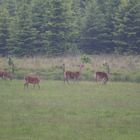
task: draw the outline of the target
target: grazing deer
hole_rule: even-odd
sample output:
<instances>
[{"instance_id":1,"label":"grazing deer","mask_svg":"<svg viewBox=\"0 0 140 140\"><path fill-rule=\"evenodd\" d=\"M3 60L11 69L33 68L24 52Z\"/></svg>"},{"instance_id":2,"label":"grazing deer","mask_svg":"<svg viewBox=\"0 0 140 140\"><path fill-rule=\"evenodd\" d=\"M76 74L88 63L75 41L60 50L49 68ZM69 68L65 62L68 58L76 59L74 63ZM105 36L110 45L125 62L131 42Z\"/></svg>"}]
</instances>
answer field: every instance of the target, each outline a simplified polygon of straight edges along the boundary
<instances>
[{"instance_id":1,"label":"grazing deer","mask_svg":"<svg viewBox=\"0 0 140 140\"><path fill-rule=\"evenodd\" d=\"M103 83L101 84L106 84L108 80L108 74L105 72L96 72L95 77L96 82L101 81Z\"/></svg>"},{"instance_id":2,"label":"grazing deer","mask_svg":"<svg viewBox=\"0 0 140 140\"><path fill-rule=\"evenodd\" d=\"M81 69L78 71L65 71L65 64L63 64L63 70L64 78L64 82L67 81L67 84L70 79L72 80L76 80L76 82L79 78L81 73L81 71L84 66L85 65L79 65L77 66Z\"/></svg>"},{"instance_id":3,"label":"grazing deer","mask_svg":"<svg viewBox=\"0 0 140 140\"><path fill-rule=\"evenodd\" d=\"M39 76L38 76L34 74L30 74L24 77L25 82L24 85L24 90L26 86L27 87L27 89L29 84L33 84L34 89L36 84L37 86L38 84L38 88L40 88L40 84L39 86L40 80Z\"/></svg>"},{"instance_id":4,"label":"grazing deer","mask_svg":"<svg viewBox=\"0 0 140 140\"><path fill-rule=\"evenodd\" d=\"M0 77L3 79L8 79L12 80L12 74L11 73L4 70L0 70Z\"/></svg>"}]
</instances>

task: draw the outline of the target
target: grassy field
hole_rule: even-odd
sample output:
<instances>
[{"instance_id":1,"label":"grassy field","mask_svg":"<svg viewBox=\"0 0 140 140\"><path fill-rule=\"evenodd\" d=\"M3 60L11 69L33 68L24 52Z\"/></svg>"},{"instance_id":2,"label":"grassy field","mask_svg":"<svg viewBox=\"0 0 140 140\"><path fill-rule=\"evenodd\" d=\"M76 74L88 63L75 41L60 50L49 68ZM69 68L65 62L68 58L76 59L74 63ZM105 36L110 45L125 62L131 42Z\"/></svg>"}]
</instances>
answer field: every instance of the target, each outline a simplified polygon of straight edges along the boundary
<instances>
[{"instance_id":1,"label":"grassy field","mask_svg":"<svg viewBox=\"0 0 140 140\"><path fill-rule=\"evenodd\" d=\"M0 140L139 140L140 138L140 84L135 83L110 82L106 85L101 85L94 82L81 82L77 83L65 84L61 81L41 81L41 89L35 89L31 86L25 90L23 88L23 80L6 81L0 80Z\"/></svg>"}]
</instances>

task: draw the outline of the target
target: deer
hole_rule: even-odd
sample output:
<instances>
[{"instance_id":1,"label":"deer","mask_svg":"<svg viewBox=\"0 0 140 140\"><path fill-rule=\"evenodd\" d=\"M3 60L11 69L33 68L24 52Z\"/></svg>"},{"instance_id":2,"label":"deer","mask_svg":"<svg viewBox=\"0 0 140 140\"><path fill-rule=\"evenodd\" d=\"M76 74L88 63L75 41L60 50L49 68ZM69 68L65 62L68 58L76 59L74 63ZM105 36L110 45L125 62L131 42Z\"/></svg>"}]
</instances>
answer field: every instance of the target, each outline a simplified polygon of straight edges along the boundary
<instances>
[{"instance_id":1,"label":"deer","mask_svg":"<svg viewBox=\"0 0 140 140\"><path fill-rule=\"evenodd\" d=\"M0 77L3 79L8 79L12 80L12 74L11 73L4 70L0 70Z\"/></svg>"},{"instance_id":2,"label":"deer","mask_svg":"<svg viewBox=\"0 0 140 140\"><path fill-rule=\"evenodd\" d=\"M64 83L67 81L68 84L69 80L72 80L77 81L79 78L81 74L81 71L84 66L85 65L76 65L81 69L78 71L65 71L65 65L64 63L62 67L63 69L64 79Z\"/></svg>"},{"instance_id":3,"label":"deer","mask_svg":"<svg viewBox=\"0 0 140 140\"><path fill-rule=\"evenodd\" d=\"M95 74L95 78L96 82L101 81L102 84L106 84L108 80L108 74L105 72L96 72Z\"/></svg>"},{"instance_id":4,"label":"deer","mask_svg":"<svg viewBox=\"0 0 140 140\"><path fill-rule=\"evenodd\" d=\"M110 68L109 63L107 63L104 59L103 66L105 68L106 72L96 71L95 75L95 79L97 83L99 80L102 84L106 84L108 80L110 75L111 75L110 70Z\"/></svg>"},{"instance_id":5,"label":"deer","mask_svg":"<svg viewBox=\"0 0 140 140\"><path fill-rule=\"evenodd\" d=\"M40 80L39 76L38 76L35 74L29 74L25 76L24 79L25 81L24 86L24 90L26 86L27 87L27 89L29 84L33 84L34 89L37 84L39 89L40 89L40 84L39 86Z\"/></svg>"}]
</instances>

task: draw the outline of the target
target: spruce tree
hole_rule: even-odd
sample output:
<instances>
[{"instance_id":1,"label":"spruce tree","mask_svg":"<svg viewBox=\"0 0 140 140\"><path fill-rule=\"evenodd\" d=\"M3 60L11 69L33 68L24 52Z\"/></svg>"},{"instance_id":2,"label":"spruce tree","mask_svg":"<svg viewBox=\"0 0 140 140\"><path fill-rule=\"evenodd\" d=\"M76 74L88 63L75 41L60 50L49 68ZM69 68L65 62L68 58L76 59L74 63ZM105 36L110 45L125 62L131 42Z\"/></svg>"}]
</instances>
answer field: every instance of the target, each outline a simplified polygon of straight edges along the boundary
<instances>
[{"instance_id":1,"label":"spruce tree","mask_svg":"<svg viewBox=\"0 0 140 140\"><path fill-rule=\"evenodd\" d=\"M57 54L61 55L62 54L69 48L69 44L70 40L69 39L71 35L72 30L71 21L71 2L68 0L51 0L51 13L49 21L49 28L47 29L46 36L47 37L49 41L49 45L48 52L50 54Z\"/></svg>"},{"instance_id":2,"label":"spruce tree","mask_svg":"<svg viewBox=\"0 0 140 140\"><path fill-rule=\"evenodd\" d=\"M124 22L125 8L124 6L120 5L118 12L115 13L114 22L113 21L114 27L113 38L112 42L113 41L115 45L114 52L117 53L121 54L125 52L126 50L127 45L126 40L126 36L124 31L125 27L126 26Z\"/></svg>"},{"instance_id":3,"label":"spruce tree","mask_svg":"<svg viewBox=\"0 0 140 140\"><path fill-rule=\"evenodd\" d=\"M128 1L125 3L120 5L120 11L116 14L115 19L115 26L114 41L116 45L115 51L118 53L131 53L139 54L140 52L139 42L140 32L140 2L139 4L138 0L134 0L136 1Z\"/></svg>"},{"instance_id":4,"label":"spruce tree","mask_svg":"<svg viewBox=\"0 0 140 140\"><path fill-rule=\"evenodd\" d=\"M17 3L16 0L8 0L7 7L7 9L9 12L10 17L9 15L9 20L10 22L8 24L9 37L7 41L8 53L9 54L14 55L16 51L18 48L18 25L17 27L18 23L18 18L17 11L18 13L17 9L18 11L17 7Z\"/></svg>"},{"instance_id":5,"label":"spruce tree","mask_svg":"<svg viewBox=\"0 0 140 140\"><path fill-rule=\"evenodd\" d=\"M36 31L32 26L32 22L31 17L32 15L30 5L28 2L28 0L24 0L22 3L22 5L18 10L18 26L17 24L18 28L17 31L18 41L18 45L17 49L15 53L21 55L28 55L26 56L30 55L33 56L35 51L35 46L34 46Z\"/></svg>"},{"instance_id":6,"label":"spruce tree","mask_svg":"<svg viewBox=\"0 0 140 140\"><path fill-rule=\"evenodd\" d=\"M8 54L7 41L9 37L8 25L9 21L9 15L7 10L2 4L0 7L0 54L4 56Z\"/></svg>"},{"instance_id":7,"label":"spruce tree","mask_svg":"<svg viewBox=\"0 0 140 140\"><path fill-rule=\"evenodd\" d=\"M81 49L86 52L88 53L92 53L103 52L105 51L104 44L103 46L106 35L107 37L106 31L106 27L104 15L100 10L97 3L95 2L97 1L92 1L92 5L90 2L89 5L87 8L87 10L85 18L85 22L83 28L82 35L81 40L82 38L81 45Z\"/></svg>"},{"instance_id":8,"label":"spruce tree","mask_svg":"<svg viewBox=\"0 0 140 140\"><path fill-rule=\"evenodd\" d=\"M125 27L124 31L125 31L127 45L127 49L129 53L138 54L140 54L140 45L139 47L140 43L140 2L137 0L130 0L128 4L128 10L125 15L124 21L126 26Z\"/></svg>"},{"instance_id":9,"label":"spruce tree","mask_svg":"<svg viewBox=\"0 0 140 140\"><path fill-rule=\"evenodd\" d=\"M33 2L32 11L32 26L36 31L34 46L35 46L35 52L39 54L39 53L41 54L45 54L47 50L48 42L47 38L46 37L47 26L48 26L47 24L49 20L49 2L45 0L39 0L41 1L36 0Z\"/></svg>"}]
</instances>

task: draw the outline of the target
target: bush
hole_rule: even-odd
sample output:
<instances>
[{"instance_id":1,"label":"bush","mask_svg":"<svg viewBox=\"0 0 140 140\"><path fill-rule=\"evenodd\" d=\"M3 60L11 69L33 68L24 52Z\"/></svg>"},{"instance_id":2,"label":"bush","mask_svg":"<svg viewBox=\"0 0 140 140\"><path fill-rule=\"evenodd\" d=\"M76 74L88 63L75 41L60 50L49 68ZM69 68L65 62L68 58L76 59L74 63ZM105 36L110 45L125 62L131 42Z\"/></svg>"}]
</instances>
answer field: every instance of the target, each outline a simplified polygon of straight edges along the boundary
<instances>
[{"instance_id":1,"label":"bush","mask_svg":"<svg viewBox=\"0 0 140 140\"><path fill-rule=\"evenodd\" d=\"M85 54L81 56L81 59L82 63L91 63L91 59L87 54L86 56Z\"/></svg>"}]
</instances>

